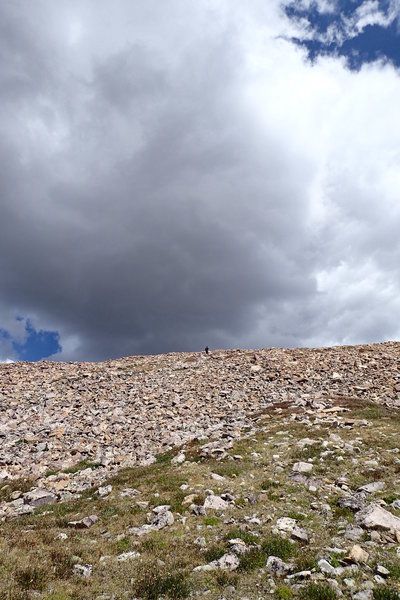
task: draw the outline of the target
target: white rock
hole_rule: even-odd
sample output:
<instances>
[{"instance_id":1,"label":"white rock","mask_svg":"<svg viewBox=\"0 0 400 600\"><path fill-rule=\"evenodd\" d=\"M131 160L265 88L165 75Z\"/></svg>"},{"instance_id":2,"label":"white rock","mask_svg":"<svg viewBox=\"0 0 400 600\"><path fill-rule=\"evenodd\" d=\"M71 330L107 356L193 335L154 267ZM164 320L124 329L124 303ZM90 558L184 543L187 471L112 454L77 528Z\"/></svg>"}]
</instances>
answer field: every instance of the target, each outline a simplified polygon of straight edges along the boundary
<instances>
[{"instance_id":1,"label":"white rock","mask_svg":"<svg viewBox=\"0 0 400 600\"><path fill-rule=\"evenodd\" d=\"M268 558L266 565L267 571L272 573L279 577L286 575L294 569L294 565L290 563L285 563L281 558L270 555Z\"/></svg>"},{"instance_id":2,"label":"white rock","mask_svg":"<svg viewBox=\"0 0 400 600\"><path fill-rule=\"evenodd\" d=\"M166 509L156 513L152 519L150 524L153 529L159 530L171 525L174 523L174 517L172 512ZM159 508L165 508L163 507L156 507Z\"/></svg>"},{"instance_id":3,"label":"white rock","mask_svg":"<svg viewBox=\"0 0 400 600\"><path fill-rule=\"evenodd\" d=\"M78 529L86 529L91 527L97 522L98 518L96 515L91 515L89 516L84 518L78 521L74 521L68 522L68 526Z\"/></svg>"},{"instance_id":4,"label":"white rock","mask_svg":"<svg viewBox=\"0 0 400 600\"><path fill-rule=\"evenodd\" d=\"M400 518L393 515L388 511L378 505L373 503L368 506L357 513L355 519L358 524L368 529L379 529L388 530L392 532L400 531Z\"/></svg>"},{"instance_id":5,"label":"white rock","mask_svg":"<svg viewBox=\"0 0 400 600\"><path fill-rule=\"evenodd\" d=\"M310 463L302 462L298 462L294 464L292 468L293 472L302 473L310 473L313 469L313 465Z\"/></svg>"},{"instance_id":6,"label":"white rock","mask_svg":"<svg viewBox=\"0 0 400 600\"><path fill-rule=\"evenodd\" d=\"M211 477L213 480L222 482L225 481L225 477L221 476L220 475L216 473L212 473L211 476Z\"/></svg>"},{"instance_id":7,"label":"white rock","mask_svg":"<svg viewBox=\"0 0 400 600\"><path fill-rule=\"evenodd\" d=\"M356 491L363 491L369 493L374 493L383 490L385 487L385 482L379 481L377 482L373 482L362 486Z\"/></svg>"},{"instance_id":8,"label":"white rock","mask_svg":"<svg viewBox=\"0 0 400 600\"><path fill-rule=\"evenodd\" d=\"M277 529L281 531L287 532L291 533L296 526L296 520L288 517L282 517L277 520L276 525Z\"/></svg>"},{"instance_id":9,"label":"white rock","mask_svg":"<svg viewBox=\"0 0 400 600\"><path fill-rule=\"evenodd\" d=\"M246 543L241 539L240 538L236 538L234 539L230 539L228 542L230 551L235 554L245 554L248 550Z\"/></svg>"},{"instance_id":10,"label":"white rock","mask_svg":"<svg viewBox=\"0 0 400 600\"><path fill-rule=\"evenodd\" d=\"M82 565L80 564L75 564L73 568L73 572L78 575L82 577L90 577L92 574L93 570L93 566L89 564Z\"/></svg>"},{"instance_id":11,"label":"white rock","mask_svg":"<svg viewBox=\"0 0 400 600\"><path fill-rule=\"evenodd\" d=\"M109 486L100 487L97 492L98 495L103 498L109 495L112 491L112 485L107 485Z\"/></svg>"},{"instance_id":12,"label":"white rock","mask_svg":"<svg viewBox=\"0 0 400 600\"><path fill-rule=\"evenodd\" d=\"M353 600L373 600L373 591L371 590L363 590L358 592L353 596Z\"/></svg>"},{"instance_id":13,"label":"white rock","mask_svg":"<svg viewBox=\"0 0 400 600\"><path fill-rule=\"evenodd\" d=\"M122 562L124 562L131 559L140 557L140 553L134 551L130 551L121 554L117 556L117 561Z\"/></svg>"},{"instance_id":14,"label":"white rock","mask_svg":"<svg viewBox=\"0 0 400 600\"><path fill-rule=\"evenodd\" d=\"M204 509L221 510L223 511L228 509L229 507L229 503L224 500L220 497L215 495L210 495L205 499L204 506L203 504Z\"/></svg>"},{"instance_id":15,"label":"white rock","mask_svg":"<svg viewBox=\"0 0 400 600\"><path fill-rule=\"evenodd\" d=\"M186 457L184 453L180 453L171 460L171 464L176 465L182 464L186 459Z\"/></svg>"},{"instance_id":16,"label":"white rock","mask_svg":"<svg viewBox=\"0 0 400 600\"><path fill-rule=\"evenodd\" d=\"M305 529L300 528L296 526L295 526L291 532L291 537L294 539L304 542L308 542L308 538L309 540L308 534Z\"/></svg>"},{"instance_id":17,"label":"white rock","mask_svg":"<svg viewBox=\"0 0 400 600\"><path fill-rule=\"evenodd\" d=\"M217 560L205 565L201 565L195 568L194 571L208 571L223 570L232 571L236 570L239 566L240 562L238 557L234 554L227 553Z\"/></svg>"},{"instance_id":18,"label":"white rock","mask_svg":"<svg viewBox=\"0 0 400 600\"><path fill-rule=\"evenodd\" d=\"M322 559L318 561L318 565L320 569L323 573L331 575L335 575L335 568L327 561L324 559Z\"/></svg>"},{"instance_id":19,"label":"white rock","mask_svg":"<svg viewBox=\"0 0 400 600\"><path fill-rule=\"evenodd\" d=\"M43 489L34 489L24 494L24 503L30 506L34 507L38 507L53 504L57 502L57 496L53 492Z\"/></svg>"}]
</instances>

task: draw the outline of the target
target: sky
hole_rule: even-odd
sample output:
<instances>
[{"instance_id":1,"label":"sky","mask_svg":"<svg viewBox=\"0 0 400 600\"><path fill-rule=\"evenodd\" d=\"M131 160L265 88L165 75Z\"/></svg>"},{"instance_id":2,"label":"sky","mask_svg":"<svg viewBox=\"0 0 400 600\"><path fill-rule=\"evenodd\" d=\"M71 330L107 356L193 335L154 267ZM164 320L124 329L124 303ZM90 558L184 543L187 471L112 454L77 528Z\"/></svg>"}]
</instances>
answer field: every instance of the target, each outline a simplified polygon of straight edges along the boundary
<instances>
[{"instance_id":1,"label":"sky","mask_svg":"<svg viewBox=\"0 0 400 600\"><path fill-rule=\"evenodd\" d=\"M0 361L31 360L100 360L128 355L221 348L321 346L400 339L400 0L249 0L240 3L229 0L56 0L5 0L0 5Z\"/></svg>"}]
</instances>

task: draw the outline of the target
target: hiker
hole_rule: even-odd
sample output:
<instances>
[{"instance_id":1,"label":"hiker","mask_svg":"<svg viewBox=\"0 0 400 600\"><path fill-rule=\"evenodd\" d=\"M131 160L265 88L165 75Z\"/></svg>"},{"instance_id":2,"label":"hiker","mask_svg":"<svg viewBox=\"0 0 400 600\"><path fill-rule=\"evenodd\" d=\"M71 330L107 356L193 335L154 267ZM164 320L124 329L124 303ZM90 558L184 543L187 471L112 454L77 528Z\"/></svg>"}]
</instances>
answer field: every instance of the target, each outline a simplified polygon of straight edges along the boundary
<instances>
[{"instance_id":1,"label":"hiker","mask_svg":"<svg viewBox=\"0 0 400 600\"><path fill-rule=\"evenodd\" d=\"M209 353L209 347L207 346L206 345L205 350L206 355L210 354Z\"/></svg>"}]
</instances>

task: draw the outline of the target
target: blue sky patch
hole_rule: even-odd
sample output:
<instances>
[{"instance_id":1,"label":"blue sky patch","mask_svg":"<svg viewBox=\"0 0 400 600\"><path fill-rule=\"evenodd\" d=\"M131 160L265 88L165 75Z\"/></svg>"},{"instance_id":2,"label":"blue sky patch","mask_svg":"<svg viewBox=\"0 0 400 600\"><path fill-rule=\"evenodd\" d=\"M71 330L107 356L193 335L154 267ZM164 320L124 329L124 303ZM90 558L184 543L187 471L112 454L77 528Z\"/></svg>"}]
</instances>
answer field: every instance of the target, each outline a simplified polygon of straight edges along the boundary
<instances>
[{"instance_id":1,"label":"blue sky patch","mask_svg":"<svg viewBox=\"0 0 400 600\"><path fill-rule=\"evenodd\" d=\"M61 351L60 338L59 333L55 331L36 330L28 318L25 323L25 338L22 343L15 341L7 330L0 328L0 338L11 342L17 360L28 361L37 361L48 357ZM17 321L25 320L18 316Z\"/></svg>"},{"instance_id":2,"label":"blue sky patch","mask_svg":"<svg viewBox=\"0 0 400 600\"><path fill-rule=\"evenodd\" d=\"M309 8L305 8L298 2L284 6L284 10L289 19L301 24L299 35L291 38L293 42L307 49L309 58L312 62L321 55L345 56L349 67L353 70L359 70L363 64L379 60L389 62L400 68L400 38L399 15L394 13L389 1L378 2L375 9L372 2L340 0L336 3L336 10L332 12L323 12L319 7L317 2L313 2Z\"/></svg>"}]
</instances>

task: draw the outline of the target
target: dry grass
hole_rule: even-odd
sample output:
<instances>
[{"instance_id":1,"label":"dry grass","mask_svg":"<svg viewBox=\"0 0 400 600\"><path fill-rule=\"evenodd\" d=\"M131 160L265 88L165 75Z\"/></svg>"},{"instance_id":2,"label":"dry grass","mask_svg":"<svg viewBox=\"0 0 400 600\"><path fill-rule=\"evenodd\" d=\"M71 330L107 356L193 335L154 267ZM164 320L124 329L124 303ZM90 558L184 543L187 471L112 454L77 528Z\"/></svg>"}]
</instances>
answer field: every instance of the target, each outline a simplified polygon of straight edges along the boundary
<instances>
[{"instance_id":1,"label":"dry grass","mask_svg":"<svg viewBox=\"0 0 400 600\"><path fill-rule=\"evenodd\" d=\"M272 596L264 569L267 557L272 554L294 562L299 570L314 569L319 558L325 555L324 548L332 545L340 530L353 520L353 513L337 506L337 491L332 487L337 476L347 475L352 488L379 478L387 482L387 487L378 497L392 499L400 496L395 459L398 455L390 451L397 446L399 418L391 412L357 404L351 417L373 419L373 427L333 430L323 424L313 429L295 421L285 412L264 422L257 434L239 442L229 451L230 456L241 454L242 460L225 459L221 461L200 458L199 444L191 443L187 452L191 460L180 466L170 465L175 451L159 456L156 463L147 467L123 469L110 481L114 489L108 498L102 500L89 489L79 500L45 507L30 515L1 523L0 542L0 600L36 599L65 600L104 598L184 598L207 593L209 600L220 598L225 588L234 586L238 598L289 597L331 598L325 587L302 587L302 595L283 584L279 588L279 596ZM253 549L241 558L239 570L233 574L221 572L193 572L194 567L218 558L229 549L228 539L240 538ZM192 515L184 501L186 495L194 494L196 503L203 503L206 488L212 488L216 493L229 492L235 497L235 504L224 514L208 513L206 517ZM159 504L170 504L176 520L172 526L141 538L129 534L129 529L147 523L146 513ZM312 535L308 547L292 543L273 532L274 522L281 516L291 516ZM314 463L313 476L324 484L323 497L291 479L291 465L298 460L310 460ZM390 585L397 589L399 578L393 555L387 547L370 548L372 562L391 565ZM98 514L99 521L89 530L73 530L66 524L89 514ZM331 433L339 434L345 444L351 442L360 448L360 453L348 454L330 440ZM11 487L0 489L3 498L9 499L13 491L29 489L30 483L14 482ZM74 564L93 564L92 577L84 578L74 573ZM331 518L311 508L312 503L322 501L332 506ZM118 492L127 487L137 488L140 493L136 498L121 498ZM139 552L141 557L122 562L117 560L118 555L132 550ZM318 443L300 450L296 441L305 437L313 437ZM379 457L379 467L367 468L364 462ZM201 535L206 539L206 549L202 550L194 541ZM210 478L213 471L226 479L220 483ZM249 524L249 518L256 514L260 523ZM147 508L141 508L136 502L148 502ZM59 539L60 532L68 535L66 540ZM185 492L181 488L182 483L190 486ZM323 457L327 449L334 453ZM276 464L284 466L276 471ZM381 449L377 452L376 439Z\"/></svg>"}]
</instances>

